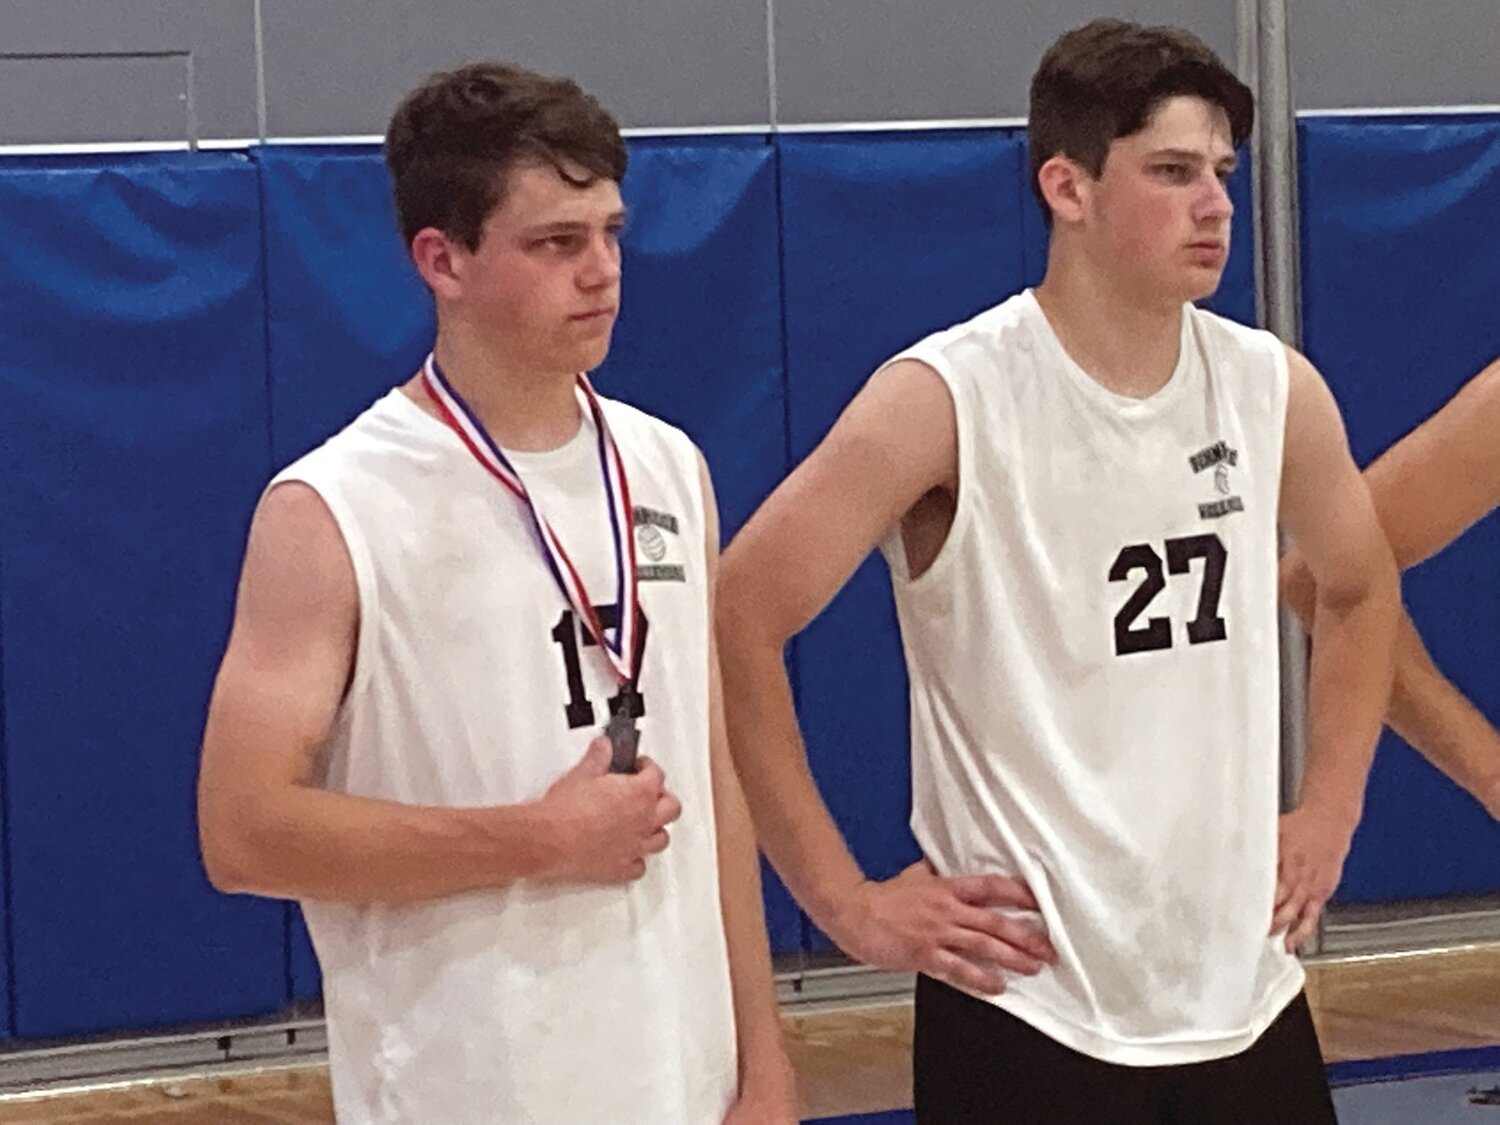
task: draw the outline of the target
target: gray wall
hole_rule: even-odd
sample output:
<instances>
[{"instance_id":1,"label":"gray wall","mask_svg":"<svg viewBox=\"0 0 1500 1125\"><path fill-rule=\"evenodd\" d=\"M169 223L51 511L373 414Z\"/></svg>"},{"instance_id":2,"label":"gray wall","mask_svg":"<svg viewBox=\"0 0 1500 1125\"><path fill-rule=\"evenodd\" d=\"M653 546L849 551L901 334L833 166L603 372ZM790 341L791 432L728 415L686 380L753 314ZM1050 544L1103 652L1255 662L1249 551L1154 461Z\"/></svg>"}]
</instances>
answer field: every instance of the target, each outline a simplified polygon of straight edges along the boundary
<instances>
[{"instance_id":1,"label":"gray wall","mask_svg":"<svg viewBox=\"0 0 1500 1125\"><path fill-rule=\"evenodd\" d=\"M183 139L193 115L204 138L239 139L257 136L257 60L264 59L267 132L273 137L377 134L401 92L428 71L471 57L507 57L540 69L573 74L611 106L628 127L765 126L772 118L771 46L774 41L776 117L784 125L863 121L1017 117L1024 114L1027 79L1043 46L1058 32L1103 12L1191 26L1232 60L1235 50L1235 0L1009 0L774 0L774 19L758 0L262 0L263 57L256 41L255 0L0 0L0 144ZM1398 0L1293 0L1291 13L1298 103L1305 107L1500 103L1500 0L1445 0L1431 5ZM120 57L21 59L4 55L106 52Z\"/></svg>"},{"instance_id":2,"label":"gray wall","mask_svg":"<svg viewBox=\"0 0 1500 1125\"><path fill-rule=\"evenodd\" d=\"M1500 0L1290 0L1294 88L1298 105L1310 109L1500 104Z\"/></svg>"}]
</instances>

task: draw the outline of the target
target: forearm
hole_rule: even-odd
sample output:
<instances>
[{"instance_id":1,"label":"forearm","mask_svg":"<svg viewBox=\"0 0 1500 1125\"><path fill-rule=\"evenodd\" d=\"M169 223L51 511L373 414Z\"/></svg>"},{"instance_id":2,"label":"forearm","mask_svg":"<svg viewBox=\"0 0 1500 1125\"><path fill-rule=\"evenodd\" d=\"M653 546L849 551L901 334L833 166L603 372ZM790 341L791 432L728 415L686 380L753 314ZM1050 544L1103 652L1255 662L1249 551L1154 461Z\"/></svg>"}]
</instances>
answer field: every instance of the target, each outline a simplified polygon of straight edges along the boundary
<instances>
[{"instance_id":1,"label":"forearm","mask_svg":"<svg viewBox=\"0 0 1500 1125\"><path fill-rule=\"evenodd\" d=\"M714 782L721 906L729 958L736 1031L740 1089L790 1087L792 1081L783 1046L762 897L758 855L751 820L738 782L725 757L723 769L716 769Z\"/></svg>"},{"instance_id":2,"label":"forearm","mask_svg":"<svg viewBox=\"0 0 1500 1125\"><path fill-rule=\"evenodd\" d=\"M817 790L799 733L790 684L779 648L741 636L736 644L725 644L722 651L729 740L760 845L794 896L819 926L830 931L840 902L865 879ZM726 627L720 637L735 638L735 631Z\"/></svg>"},{"instance_id":3,"label":"forearm","mask_svg":"<svg viewBox=\"0 0 1500 1125\"><path fill-rule=\"evenodd\" d=\"M275 897L350 902L409 903L499 886L542 873L552 860L559 830L538 804L466 809L417 806L293 786L258 801L219 802L216 813L202 817L202 848L211 879L222 890Z\"/></svg>"},{"instance_id":4,"label":"forearm","mask_svg":"<svg viewBox=\"0 0 1500 1125\"><path fill-rule=\"evenodd\" d=\"M1387 721L1399 735L1457 783L1474 795L1493 815L1500 816L1500 732L1434 665L1409 617L1403 614L1398 631L1395 678Z\"/></svg>"},{"instance_id":5,"label":"forearm","mask_svg":"<svg viewBox=\"0 0 1500 1125\"><path fill-rule=\"evenodd\" d=\"M1389 701L1393 672L1393 645L1398 609L1394 568L1382 569L1379 579L1371 583L1358 598L1334 603L1320 596L1316 611L1310 667L1306 765L1299 804L1314 806L1344 822L1352 832L1362 809L1365 784Z\"/></svg>"}]
</instances>

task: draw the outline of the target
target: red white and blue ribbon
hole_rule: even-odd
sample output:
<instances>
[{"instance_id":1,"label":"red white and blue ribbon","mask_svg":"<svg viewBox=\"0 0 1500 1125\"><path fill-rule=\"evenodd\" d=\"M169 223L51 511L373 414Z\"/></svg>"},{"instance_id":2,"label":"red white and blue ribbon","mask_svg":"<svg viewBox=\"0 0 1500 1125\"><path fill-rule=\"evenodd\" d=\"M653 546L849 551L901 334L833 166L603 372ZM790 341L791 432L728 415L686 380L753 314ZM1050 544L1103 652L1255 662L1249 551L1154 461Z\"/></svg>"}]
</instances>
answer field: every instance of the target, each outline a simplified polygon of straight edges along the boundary
<instances>
[{"instance_id":1,"label":"red white and blue ribbon","mask_svg":"<svg viewBox=\"0 0 1500 1125\"><path fill-rule=\"evenodd\" d=\"M427 356L421 379L444 422L452 429L479 463L523 504L530 516L543 556L561 593L609 660L621 684L632 683L638 670L635 664L640 615L631 503L622 457L607 424L598 399L585 374L576 376L595 423L601 469L603 475L615 557L617 628L605 631L587 589L563 546L516 471L470 407L447 380L433 355Z\"/></svg>"}]
</instances>

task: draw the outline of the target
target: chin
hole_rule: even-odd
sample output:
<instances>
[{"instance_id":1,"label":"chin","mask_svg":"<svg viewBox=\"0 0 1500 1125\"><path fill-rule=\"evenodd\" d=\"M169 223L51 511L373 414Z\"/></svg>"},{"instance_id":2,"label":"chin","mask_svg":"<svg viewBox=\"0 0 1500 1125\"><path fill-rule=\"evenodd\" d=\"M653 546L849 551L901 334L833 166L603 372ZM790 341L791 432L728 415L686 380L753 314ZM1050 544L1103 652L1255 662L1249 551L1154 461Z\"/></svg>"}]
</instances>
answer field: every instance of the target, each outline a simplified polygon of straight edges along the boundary
<instances>
[{"instance_id":1,"label":"chin","mask_svg":"<svg viewBox=\"0 0 1500 1125\"><path fill-rule=\"evenodd\" d=\"M607 339L598 346L576 349L575 354L575 360L572 366L575 371L591 371L602 365L607 356L609 349Z\"/></svg>"},{"instance_id":2,"label":"chin","mask_svg":"<svg viewBox=\"0 0 1500 1125\"><path fill-rule=\"evenodd\" d=\"M1222 279L1222 270L1209 271L1200 271L1197 276L1185 278L1180 288L1182 301L1195 303L1211 298L1219 289Z\"/></svg>"}]
</instances>

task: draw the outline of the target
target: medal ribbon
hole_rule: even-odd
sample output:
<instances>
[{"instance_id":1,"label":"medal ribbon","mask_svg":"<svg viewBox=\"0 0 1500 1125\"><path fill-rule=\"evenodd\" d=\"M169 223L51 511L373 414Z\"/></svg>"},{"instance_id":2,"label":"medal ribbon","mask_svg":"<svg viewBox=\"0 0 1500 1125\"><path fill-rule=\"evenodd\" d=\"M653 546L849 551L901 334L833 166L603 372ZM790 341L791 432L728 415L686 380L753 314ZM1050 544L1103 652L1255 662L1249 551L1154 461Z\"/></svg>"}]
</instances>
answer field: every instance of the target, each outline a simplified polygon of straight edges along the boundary
<instances>
[{"instance_id":1,"label":"medal ribbon","mask_svg":"<svg viewBox=\"0 0 1500 1125\"><path fill-rule=\"evenodd\" d=\"M423 367L422 382L444 422L454 431L475 459L525 506L548 568L561 593L605 654L622 685L633 682L640 613L632 520L633 513L623 462L596 395L585 374L576 376L595 423L599 456L611 526L615 564L617 625L610 640L593 607L593 602L561 542L531 496L521 478L475 414L442 373L434 355L429 355Z\"/></svg>"}]
</instances>

